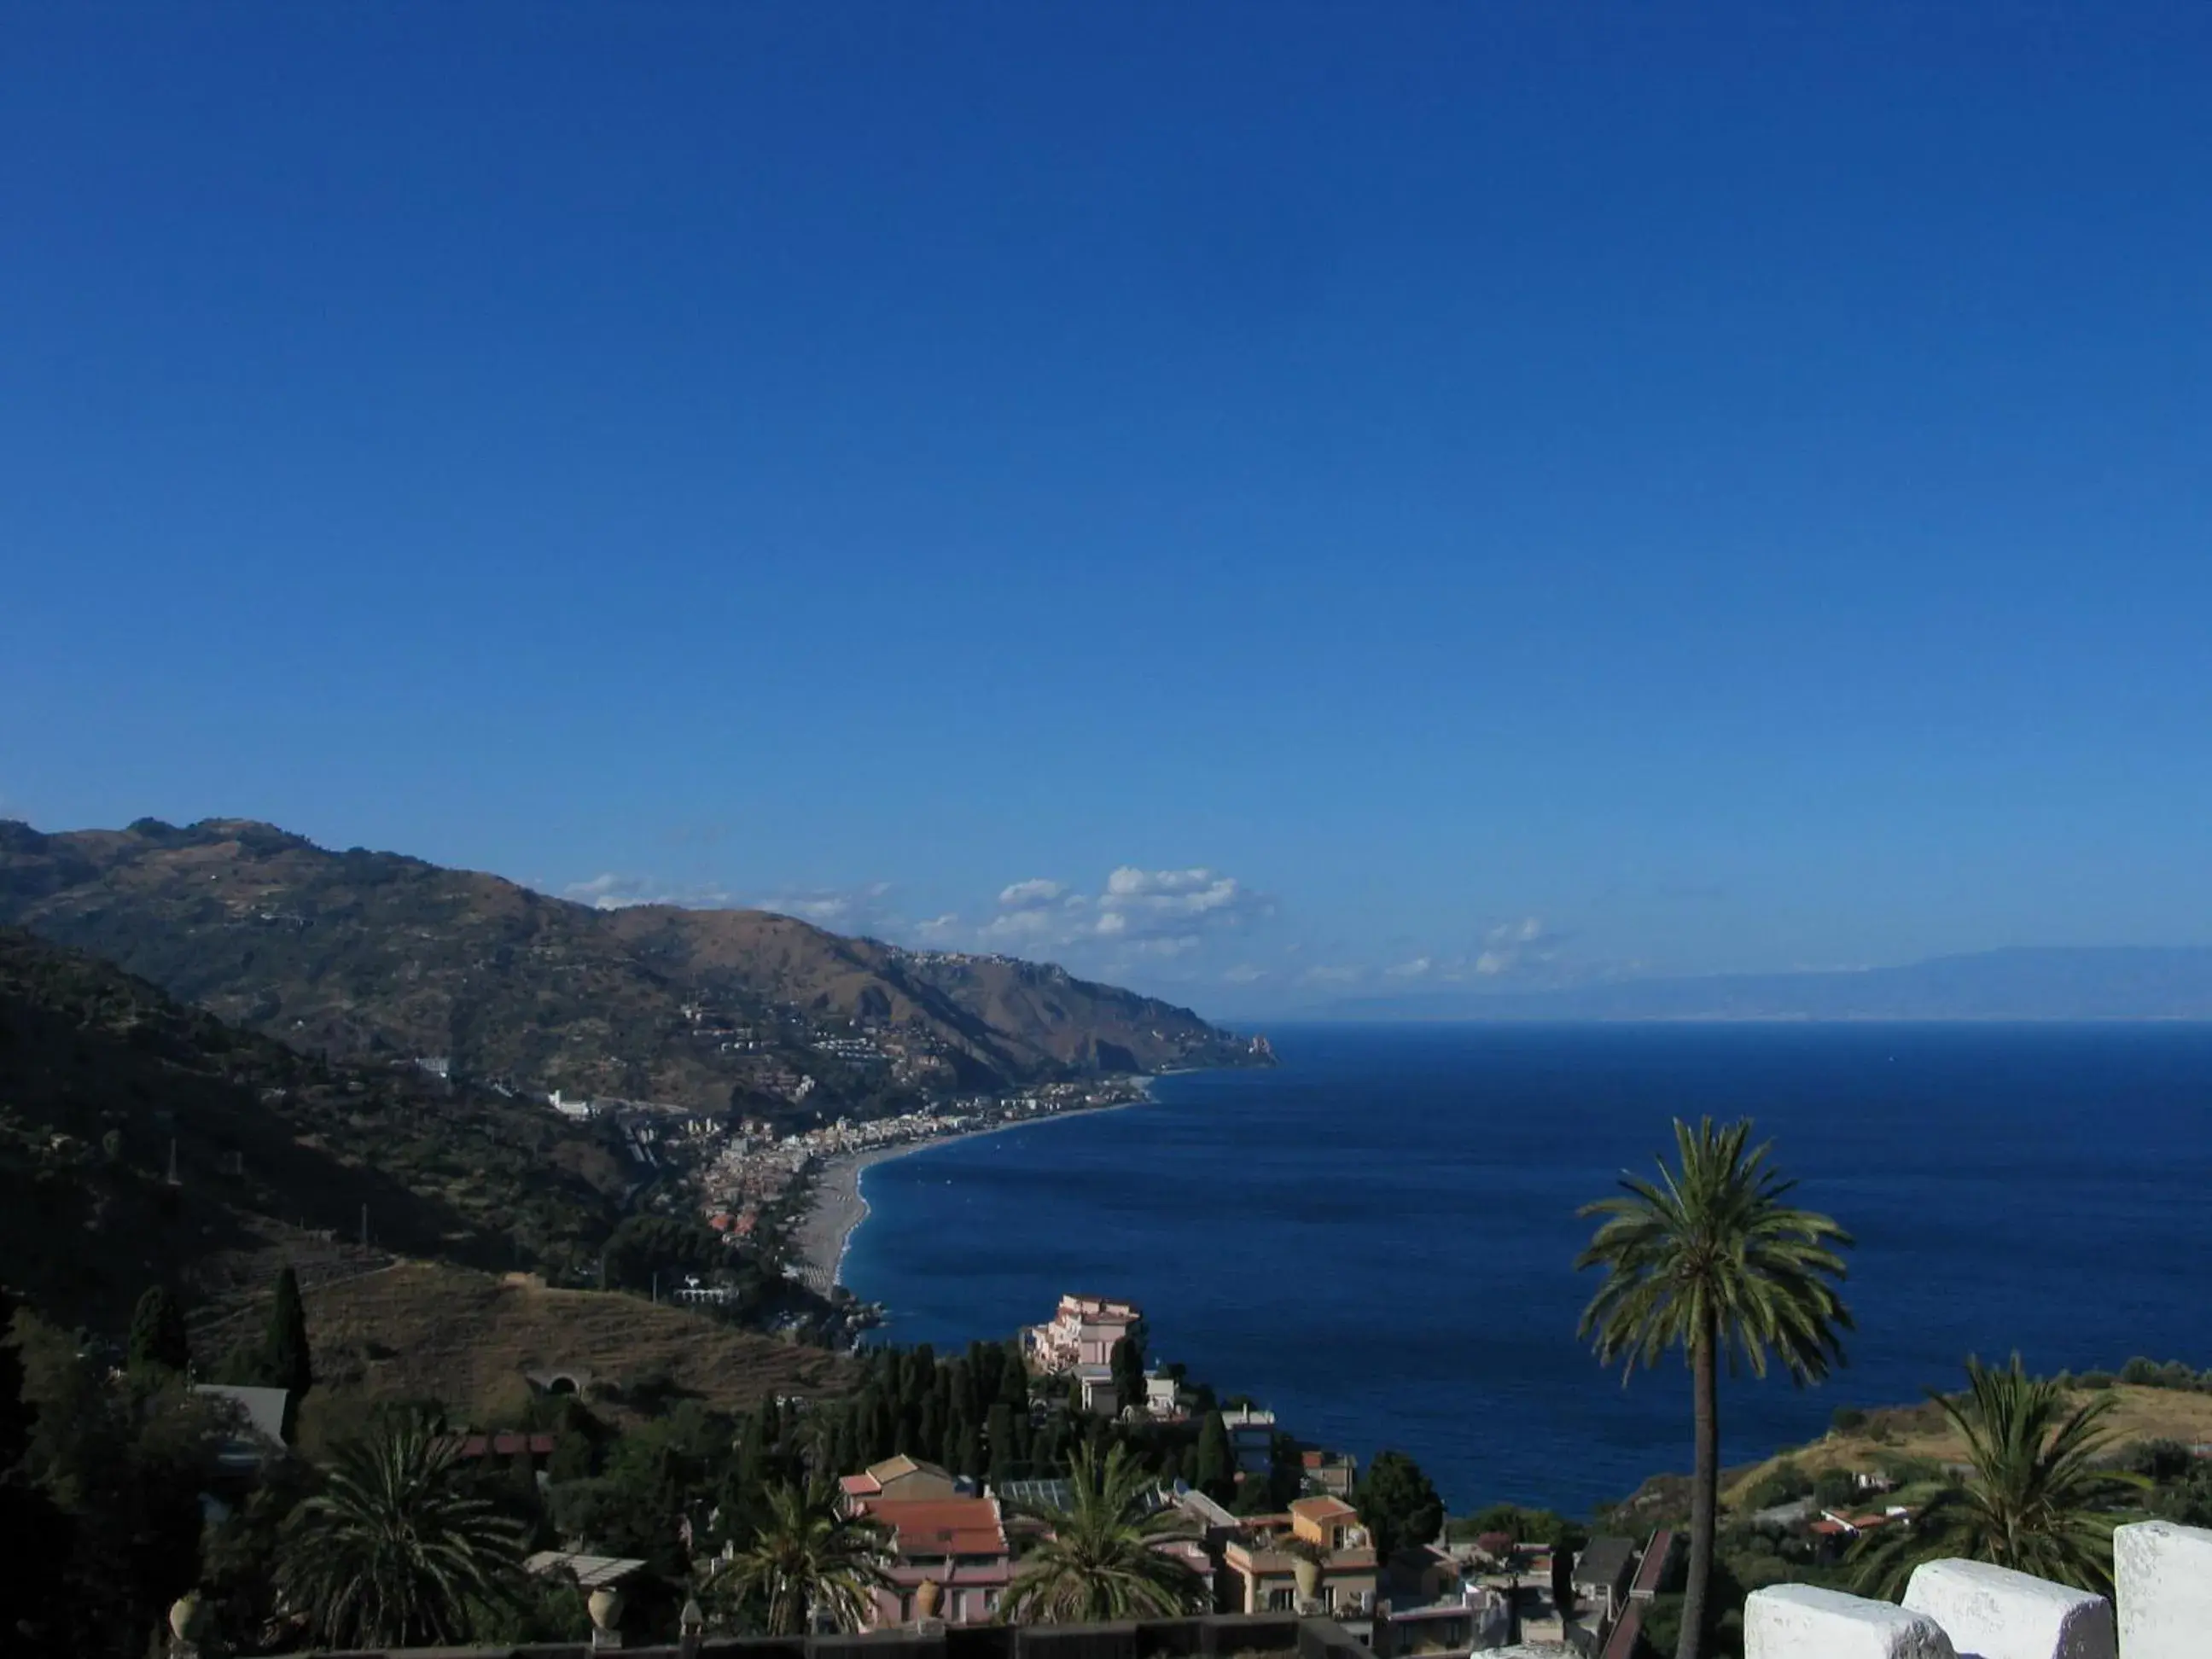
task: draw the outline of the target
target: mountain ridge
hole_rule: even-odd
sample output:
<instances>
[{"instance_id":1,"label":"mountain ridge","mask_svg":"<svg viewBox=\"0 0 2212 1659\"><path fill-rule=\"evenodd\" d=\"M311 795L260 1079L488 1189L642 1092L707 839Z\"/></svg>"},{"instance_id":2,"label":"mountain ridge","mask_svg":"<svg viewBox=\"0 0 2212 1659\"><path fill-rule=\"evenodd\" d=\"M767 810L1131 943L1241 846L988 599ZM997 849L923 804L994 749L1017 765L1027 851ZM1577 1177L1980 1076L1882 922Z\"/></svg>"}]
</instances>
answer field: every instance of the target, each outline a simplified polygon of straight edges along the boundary
<instances>
[{"instance_id":1,"label":"mountain ridge","mask_svg":"<svg viewBox=\"0 0 2212 1659\"><path fill-rule=\"evenodd\" d=\"M1252 1050L1185 1008L1010 957L919 951L834 933L778 913L644 905L602 911L484 872L449 869L403 854L324 848L306 837L252 819L215 818L181 827L143 818L124 829L48 832L0 821L0 920L106 958L228 1020L310 1051L350 1056L444 1057L458 1070L516 1087L787 1113L800 1103L865 1112L922 1092L1001 1087L1099 1073L1249 1062Z\"/></svg>"}]
</instances>

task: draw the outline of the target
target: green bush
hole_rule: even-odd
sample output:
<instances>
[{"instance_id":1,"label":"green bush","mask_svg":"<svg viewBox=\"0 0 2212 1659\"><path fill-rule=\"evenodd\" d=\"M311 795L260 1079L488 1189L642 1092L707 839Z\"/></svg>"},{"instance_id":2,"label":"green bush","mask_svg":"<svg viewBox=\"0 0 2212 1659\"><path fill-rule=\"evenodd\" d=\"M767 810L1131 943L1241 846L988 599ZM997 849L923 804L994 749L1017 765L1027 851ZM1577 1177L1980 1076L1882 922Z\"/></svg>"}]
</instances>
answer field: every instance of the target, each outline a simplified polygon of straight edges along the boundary
<instances>
[{"instance_id":1,"label":"green bush","mask_svg":"<svg viewBox=\"0 0 2212 1659\"><path fill-rule=\"evenodd\" d=\"M1832 1415L1832 1426L1838 1434L1852 1434L1863 1430L1868 1422L1868 1414L1863 1408L1847 1406L1838 1407Z\"/></svg>"}]
</instances>

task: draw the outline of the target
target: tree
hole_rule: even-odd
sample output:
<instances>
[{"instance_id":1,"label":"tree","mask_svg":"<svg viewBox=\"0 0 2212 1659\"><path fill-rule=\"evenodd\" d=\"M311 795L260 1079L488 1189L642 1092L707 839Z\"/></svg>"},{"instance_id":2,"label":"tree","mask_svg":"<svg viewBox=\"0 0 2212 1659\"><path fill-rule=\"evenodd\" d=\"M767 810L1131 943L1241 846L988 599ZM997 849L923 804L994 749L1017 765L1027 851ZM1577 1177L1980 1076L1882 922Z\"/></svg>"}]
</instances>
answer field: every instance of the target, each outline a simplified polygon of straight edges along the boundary
<instances>
[{"instance_id":1,"label":"tree","mask_svg":"<svg viewBox=\"0 0 2212 1659\"><path fill-rule=\"evenodd\" d=\"M2099 1425L2118 1402L2103 1393L2068 1412L2065 1393L2052 1381L2027 1376L2016 1353L2007 1369L1991 1368L1968 1358L1968 1390L1959 1399L1929 1392L1965 1443L1970 1473L1962 1484L1948 1488L1925 1506L1909 1528L1886 1528L1865 1539L1856 1554L1860 1584L1885 1597L1900 1595L1913 1567L1925 1560L1952 1557L1978 1559L2111 1596L2112 1520L2106 1511L2135 1496L2146 1483L2141 1476L2098 1466L2112 1439Z\"/></svg>"},{"instance_id":2,"label":"tree","mask_svg":"<svg viewBox=\"0 0 2212 1659\"><path fill-rule=\"evenodd\" d=\"M1086 1448L1075 1452L1070 1466L1071 1504L1065 1511L1039 1505L1031 1511L1048 1525L1051 1534L1025 1558L1007 1590L1003 1605L1006 1618L1016 1622L1093 1623L1202 1612L1209 1600L1206 1583L1186 1562L1157 1547L1194 1535L1176 1509L1157 1505L1155 1485L1126 1447L1115 1446L1101 1461Z\"/></svg>"},{"instance_id":3,"label":"tree","mask_svg":"<svg viewBox=\"0 0 2212 1659\"><path fill-rule=\"evenodd\" d=\"M1109 1352L1110 1372L1121 1406L1142 1407L1146 1402L1145 1355L1140 1326L1132 1328L1131 1334L1116 1340Z\"/></svg>"},{"instance_id":4,"label":"tree","mask_svg":"<svg viewBox=\"0 0 2212 1659\"><path fill-rule=\"evenodd\" d=\"M1402 1452L1386 1450L1377 1454L1355 1490L1353 1503L1376 1549L1378 1564L1387 1564L1399 1550L1427 1543L1436 1538L1443 1523L1444 1506L1431 1481L1413 1460Z\"/></svg>"},{"instance_id":5,"label":"tree","mask_svg":"<svg viewBox=\"0 0 2212 1659\"><path fill-rule=\"evenodd\" d=\"M1624 1382L1638 1364L1649 1367L1670 1348L1681 1348L1693 1376L1695 1462L1692 1496L1692 1544L1678 1659L1699 1659L1717 1523L1717 1365L1725 1354L1732 1376L1744 1364L1759 1377L1777 1358L1798 1384L1820 1381L1843 1357L1838 1332L1851 1329L1850 1316L1834 1287L1847 1273L1838 1250L1853 1241L1832 1218L1784 1203L1794 1186L1770 1166L1771 1143L1749 1148L1750 1120L1718 1129L1708 1116L1695 1127L1675 1121L1677 1167L1660 1166L1656 1182L1623 1175L1624 1195L1587 1204L1578 1214L1604 1218L1575 1266L1603 1269L1605 1279L1582 1316L1579 1328L1602 1364L1624 1363Z\"/></svg>"},{"instance_id":6,"label":"tree","mask_svg":"<svg viewBox=\"0 0 2212 1659\"><path fill-rule=\"evenodd\" d=\"M176 1298L166 1286L156 1285L143 1292L135 1309L129 1333L127 1366L133 1372L164 1371L180 1374L188 1370L191 1358L184 1313Z\"/></svg>"},{"instance_id":7,"label":"tree","mask_svg":"<svg viewBox=\"0 0 2212 1659\"><path fill-rule=\"evenodd\" d=\"M280 1273L267 1326L264 1346L264 1371L268 1386L284 1388L295 1401L312 1386L313 1377L306 1315L295 1271L289 1263Z\"/></svg>"},{"instance_id":8,"label":"tree","mask_svg":"<svg viewBox=\"0 0 2212 1659\"><path fill-rule=\"evenodd\" d=\"M1217 1501L1225 1503L1235 1494L1236 1465L1222 1413L1216 1409L1206 1413L1197 1443L1193 1485Z\"/></svg>"},{"instance_id":9,"label":"tree","mask_svg":"<svg viewBox=\"0 0 2212 1659\"><path fill-rule=\"evenodd\" d=\"M874 1590L892 1585L883 1564L887 1540L876 1523L843 1513L832 1484L818 1479L807 1486L781 1482L764 1492L766 1515L750 1547L713 1571L705 1588L726 1610L748 1602L761 1607L765 1634L780 1637L803 1636L817 1618L828 1618L840 1631L856 1632L866 1623Z\"/></svg>"},{"instance_id":10,"label":"tree","mask_svg":"<svg viewBox=\"0 0 2212 1659\"><path fill-rule=\"evenodd\" d=\"M323 1489L304 1500L284 1524L277 1583L288 1604L306 1612L319 1640L338 1649L459 1644L467 1639L480 1612L512 1603L520 1576L524 1529L471 1489L457 1462L458 1443L422 1413L411 1413L388 1417L366 1435L338 1443Z\"/></svg>"}]
</instances>

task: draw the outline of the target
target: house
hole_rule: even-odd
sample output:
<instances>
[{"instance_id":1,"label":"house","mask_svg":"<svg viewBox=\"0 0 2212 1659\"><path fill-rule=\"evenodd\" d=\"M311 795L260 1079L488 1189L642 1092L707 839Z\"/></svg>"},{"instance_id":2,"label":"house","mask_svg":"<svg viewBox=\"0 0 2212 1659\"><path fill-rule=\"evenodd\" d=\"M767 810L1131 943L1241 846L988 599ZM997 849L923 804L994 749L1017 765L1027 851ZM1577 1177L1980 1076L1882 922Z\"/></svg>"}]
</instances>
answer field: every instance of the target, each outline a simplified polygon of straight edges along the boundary
<instances>
[{"instance_id":1,"label":"house","mask_svg":"<svg viewBox=\"0 0 2212 1659\"><path fill-rule=\"evenodd\" d=\"M964 1488L961 1481L942 1468L901 1454L872 1465L860 1474L842 1477L839 1485L848 1504L857 1510L872 1501L939 1501L973 1496L972 1489Z\"/></svg>"},{"instance_id":2,"label":"house","mask_svg":"<svg viewBox=\"0 0 2212 1659\"><path fill-rule=\"evenodd\" d=\"M1298 1572L1303 1552L1315 1552L1316 1601L1321 1608L1347 1617L1364 1617L1373 1610L1377 1581L1376 1555L1353 1507L1332 1497L1299 1499L1282 1517L1256 1517L1223 1545L1221 1587L1226 1611L1249 1613L1296 1611L1299 1606Z\"/></svg>"},{"instance_id":3,"label":"house","mask_svg":"<svg viewBox=\"0 0 2212 1659\"><path fill-rule=\"evenodd\" d=\"M1119 1415L1121 1404L1119 1389L1109 1366L1104 1364L1085 1363L1076 1366L1075 1374L1079 1386L1081 1408L1085 1412L1109 1417Z\"/></svg>"},{"instance_id":4,"label":"house","mask_svg":"<svg viewBox=\"0 0 2212 1659\"><path fill-rule=\"evenodd\" d=\"M938 1587L933 1616L949 1624L987 1624L994 1619L1013 1572L1013 1560L999 1501L988 1496L939 1498L864 1498L854 1504L858 1512L885 1528L890 1534L887 1570L891 1584L874 1590L870 1629L910 1623L924 1614L926 1584Z\"/></svg>"},{"instance_id":5,"label":"house","mask_svg":"<svg viewBox=\"0 0 2212 1659\"><path fill-rule=\"evenodd\" d=\"M1413 1656L1488 1651L1504 1646L1512 1635L1513 1613L1502 1591L1472 1586L1455 1598L1419 1607L1377 1606L1372 1646L1379 1659L1409 1659Z\"/></svg>"},{"instance_id":6,"label":"house","mask_svg":"<svg viewBox=\"0 0 2212 1659\"><path fill-rule=\"evenodd\" d=\"M1237 1407L1221 1413L1237 1467L1241 1473L1266 1475L1272 1469L1276 1419L1272 1410L1251 1407Z\"/></svg>"},{"instance_id":7,"label":"house","mask_svg":"<svg viewBox=\"0 0 2212 1659\"><path fill-rule=\"evenodd\" d=\"M1190 1396L1183 1389L1176 1378L1157 1369L1146 1373L1145 1407L1147 1416L1156 1421L1169 1422L1181 1421L1187 1418Z\"/></svg>"},{"instance_id":8,"label":"house","mask_svg":"<svg viewBox=\"0 0 2212 1659\"><path fill-rule=\"evenodd\" d=\"M1062 1297L1051 1322L1026 1328L1022 1333L1024 1354L1032 1370L1045 1374L1064 1373L1085 1364L1110 1365L1114 1347L1141 1322L1141 1312L1133 1304L1115 1299L1069 1293Z\"/></svg>"},{"instance_id":9,"label":"house","mask_svg":"<svg viewBox=\"0 0 2212 1659\"><path fill-rule=\"evenodd\" d=\"M1357 1462L1352 1456L1317 1449L1307 1449L1301 1452L1302 1480L1307 1490L1350 1500L1357 1483Z\"/></svg>"},{"instance_id":10,"label":"house","mask_svg":"<svg viewBox=\"0 0 2212 1659\"><path fill-rule=\"evenodd\" d=\"M1633 1540L1625 1537L1602 1536L1593 1539L1577 1558L1571 1571L1571 1583L1577 1599L1591 1613L1592 1621L1601 1631L1608 1629L1626 1606L1638 1555Z\"/></svg>"}]
</instances>

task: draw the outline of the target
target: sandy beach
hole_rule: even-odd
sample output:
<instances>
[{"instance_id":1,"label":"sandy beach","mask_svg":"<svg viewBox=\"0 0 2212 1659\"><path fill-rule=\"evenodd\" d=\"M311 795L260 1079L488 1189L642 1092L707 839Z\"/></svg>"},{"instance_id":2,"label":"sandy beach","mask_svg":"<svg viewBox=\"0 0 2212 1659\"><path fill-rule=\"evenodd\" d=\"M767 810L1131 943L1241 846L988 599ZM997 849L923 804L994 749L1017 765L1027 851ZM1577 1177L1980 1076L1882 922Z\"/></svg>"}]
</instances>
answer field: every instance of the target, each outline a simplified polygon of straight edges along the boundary
<instances>
[{"instance_id":1,"label":"sandy beach","mask_svg":"<svg viewBox=\"0 0 2212 1659\"><path fill-rule=\"evenodd\" d=\"M793 1237L802 1281L822 1295L841 1282L844 1255L853 1233L867 1216L870 1208L860 1191L861 1173L872 1165L930 1148L1039 1124L1146 1103L1140 1099L1000 1122L984 1128L872 1149L824 1160L814 1174L811 1202Z\"/></svg>"}]
</instances>

